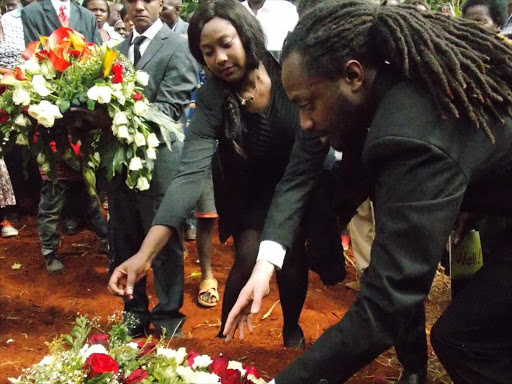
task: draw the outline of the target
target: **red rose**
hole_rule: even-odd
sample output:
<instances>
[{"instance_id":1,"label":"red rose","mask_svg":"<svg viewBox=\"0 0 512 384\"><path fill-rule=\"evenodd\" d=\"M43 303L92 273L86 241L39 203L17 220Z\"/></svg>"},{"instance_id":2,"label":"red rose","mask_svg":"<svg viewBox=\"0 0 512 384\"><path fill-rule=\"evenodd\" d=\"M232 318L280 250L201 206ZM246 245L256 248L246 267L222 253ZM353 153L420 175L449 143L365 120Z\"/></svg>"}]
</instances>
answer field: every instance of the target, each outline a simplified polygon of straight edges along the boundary
<instances>
[{"instance_id":1,"label":"red rose","mask_svg":"<svg viewBox=\"0 0 512 384\"><path fill-rule=\"evenodd\" d=\"M56 144L55 141L51 141L49 144L50 148L53 153L56 153L57 152L56 148Z\"/></svg>"},{"instance_id":2,"label":"red rose","mask_svg":"<svg viewBox=\"0 0 512 384\"><path fill-rule=\"evenodd\" d=\"M123 68L122 64L118 63L117 63L112 66L112 72L114 75L112 79L112 82L115 83L121 83L123 80L122 74Z\"/></svg>"},{"instance_id":3,"label":"red rose","mask_svg":"<svg viewBox=\"0 0 512 384\"><path fill-rule=\"evenodd\" d=\"M7 87L9 86L3 85L1 85L0 83L0 95L1 95L10 88Z\"/></svg>"},{"instance_id":4,"label":"red rose","mask_svg":"<svg viewBox=\"0 0 512 384\"><path fill-rule=\"evenodd\" d=\"M133 96L133 99L136 101L141 101L143 99L143 95L136 91L135 92Z\"/></svg>"},{"instance_id":5,"label":"red rose","mask_svg":"<svg viewBox=\"0 0 512 384\"><path fill-rule=\"evenodd\" d=\"M219 377L222 376L227 369L229 363L229 359L225 356L219 356L214 359L213 360L209 367L210 374L211 373L213 373L219 376Z\"/></svg>"},{"instance_id":6,"label":"red rose","mask_svg":"<svg viewBox=\"0 0 512 384\"><path fill-rule=\"evenodd\" d=\"M141 382L142 380L148 376L148 372L147 371L140 368L132 372L129 376L124 379L124 384L133 384Z\"/></svg>"},{"instance_id":7,"label":"red rose","mask_svg":"<svg viewBox=\"0 0 512 384\"><path fill-rule=\"evenodd\" d=\"M41 133L39 131L35 131L34 135L33 136L33 142L36 143L38 139L37 140L37 136Z\"/></svg>"},{"instance_id":8,"label":"red rose","mask_svg":"<svg viewBox=\"0 0 512 384\"><path fill-rule=\"evenodd\" d=\"M189 368L190 366L191 368L194 362L195 357L199 356L200 354L193 350L190 350L188 354L187 360Z\"/></svg>"},{"instance_id":9,"label":"red rose","mask_svg":"<svg viewBox=\"0 0 512 384\"><path fill-rule=\"evenodd\" d=\"M92 42L88 42L87 45L88 46L94 46L96 45Z\"/></svg>"},{"instance_id":10,"label":"red rose","mask_svg":"<svg viewBox=\"0 0 512 384\"><path fill-rule=\"evenodd\" d=\"M261 375L257 369L253 366L247 366L245 367L246 371L245 375L246 379L248 375L253 375L257 379L261 378Z\"/></svg>"},{"instance_id":11,"label":"red rose","mask_svg":"<svg viewBox=\"0 0 512 384\"><path fill-rule=\"evenodd\" d=\"M107 348L109 345L109 339L108 335L102 334L94 334L89 337L89 343L92 345L96 344L100 344Z\"/></svg>"},{"instance_id":12,"label":"red rose","mask_svg":"<svg viewBox=\"0 0 512 384\"><path fill-rule=\"evenodd\" d=\"M28 112L29 106L23 106L21 109L23 113L28 114Z\"/></svg>"},{"instance_id":13,"label":"red rose","mask_svg":"<svg viewBox=\"0 0 512 384\"><path fill-rule=\"evenodd\" d=\"M155 343L150 342L148 343L144 342L146 341L140 341L137 345L140 351L139 352L139 357L144 356L148 354L155 353L156 346Z\"/></svg>"},{"instance_id":14,"label":"red rose","mask_svg":"<svg viewBox=\"0 0 512 384\"><path fill-rule=\"evenodd\" d=\"M224 384L239 384L241 381L241 373L239 370L235 369L227 369L221 377L220 375L221 383Z\"/></svg>"},{"instance_id":15,"label":"red rose","mask_svg":"<svg viewBox=\"0 0 512 384\"><path fill-rule=\"evenodd\" d=\"M70 56L75 59L79 58L81 54L81 52L77 50L70 50L69 53Z\"/></svg>"},{"instance_id":16,"label":"red rose","mask_svg":"<svg viewBox=\"0 0 512 384\"><path fill-rule=\"evenodd\" d=\"M10 118L10 115L3 109L1 109L0 112L0 124L3 124L8 122Z\"/></svg>"},{"instance_id":17,"label":"red rose","mask_svg":"<svg viewBox=\"0 0 512 384\"><path fill-rule=\"evenodd\" d=\"M101 353L94 353L89 356L85 362L84 368L89 371L88 377L90 378L98 376L104 373L111 372L116 373L119 369L118 363L111 357L109 355Z\"/></svg>"}]
</instances>

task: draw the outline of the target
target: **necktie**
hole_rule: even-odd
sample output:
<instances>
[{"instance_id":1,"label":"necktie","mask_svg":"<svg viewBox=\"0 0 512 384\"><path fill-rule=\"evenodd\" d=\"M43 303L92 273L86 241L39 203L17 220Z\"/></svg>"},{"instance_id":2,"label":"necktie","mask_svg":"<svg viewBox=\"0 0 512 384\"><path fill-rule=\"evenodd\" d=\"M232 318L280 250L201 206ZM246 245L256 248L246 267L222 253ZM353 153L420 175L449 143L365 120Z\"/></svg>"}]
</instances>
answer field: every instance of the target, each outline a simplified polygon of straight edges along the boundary
<instances>
[{"instance_id":1,"label":"necktie","mask_svg":"<svg viewBox=\"0 0 512 384\"><path fill-rule=\"evenodd\" d=\"M134 47L134 63L133 61L134 66L136 66L141 57L140 48L141 45L146 38L146 36L141 36L143 35L136 37L133 43Z\"/></svg>"},{"instance_id":2,"label":"necktie","mask_svg":"<svg viewBox=\"0 0 512 384\"><path fill-rule=\"evenodd\" d=\"M66 8L66 6L65 5L61 5L59 9L59 13L58 16L60 22L63 27L68 27L69 25L69 19L65 12Z\"/></svg>"}]
</instances>

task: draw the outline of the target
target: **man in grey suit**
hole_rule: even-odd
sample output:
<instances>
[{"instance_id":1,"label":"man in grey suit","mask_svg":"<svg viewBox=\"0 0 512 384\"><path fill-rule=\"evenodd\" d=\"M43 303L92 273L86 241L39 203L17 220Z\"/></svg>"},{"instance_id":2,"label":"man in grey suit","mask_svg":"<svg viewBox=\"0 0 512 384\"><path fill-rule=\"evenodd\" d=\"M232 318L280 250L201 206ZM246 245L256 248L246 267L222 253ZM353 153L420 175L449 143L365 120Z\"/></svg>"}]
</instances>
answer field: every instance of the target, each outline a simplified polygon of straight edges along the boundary
<instances>
[{"instance_id":1,"label":"man in grey suit","mask_svg":"<svg viewBox=\"0 0 512 384\"><path fill-rule=\"evenodd\" d=\"M172 31L181 35L185 35L188 33L188 29L189 23L185 22L180 16L182 1L180 0L163 0L163 7L160 16L161 20L166 23L170 27Z\"/></svg>"},{"instance_id":2,"label":"man in grey suit","mask_svg":"<svg viewBox=\"0 0 512 384\"><path fill-rule=\"evenodd\" d=\"M134 22L134 29L131 36L118 45L119 51L131 59L138 70L143 70L149 74L149 82L144 92L149 101L167 115L177 121L182 120L186 107L190 104L192 93L197 84L196 69L185 39L174 33L159 18L159 13L162 7L162 0L125 0L128 17ZM112 270L138 251L180 160L182 143L171 137L172 151L168 149L163 139L159 137L161 143L159 147L150 189L143 192L136 192L130 189L122 182L112 181L108 193L110 220L110 253ZM154 281L159 303L149 312L145 278L135 286L133 297L124 301L124 311L138 320L138 324L129 327L133 336L147 331L151 322L159 330L166 329L168 337L180 335L185 316L179 312L183 302L184 269L182 244L178 241L171 241L156 258L153 264Z\"/></svg>"},{"instance_id":3,"label":"man in grey suit","mask_svg":"<svg viewBox=\"0 0 512 384\"><path fill-rule=\"evenodd\" d=\"M40 35L45 36L49 36L55 30L63 26L66 26L84 35L86 41L90 42L101 43L101 38L94 15L86 9L68 0L44 0L41 2L35 2L24 8L21 11L25 43L27 44L33 41L38 41Z\"/></svg>"}]
</instances>

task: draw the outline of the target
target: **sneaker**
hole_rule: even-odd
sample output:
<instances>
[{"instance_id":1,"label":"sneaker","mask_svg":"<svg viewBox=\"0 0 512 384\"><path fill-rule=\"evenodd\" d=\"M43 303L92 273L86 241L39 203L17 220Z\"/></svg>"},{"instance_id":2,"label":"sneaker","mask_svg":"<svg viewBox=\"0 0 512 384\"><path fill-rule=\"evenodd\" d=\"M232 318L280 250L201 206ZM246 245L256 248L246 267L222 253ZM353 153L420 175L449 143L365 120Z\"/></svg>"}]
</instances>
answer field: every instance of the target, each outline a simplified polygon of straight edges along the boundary
<instances>
[{"instance_id":1,"label":"sneaker","mask_svg":"<svg viewBox=\"0 0 512 384\"><path fill-rule=\"evenodd\" d=\"M51 275L59 274L63 272L64 270L64 266L62 262L56 254L57 253L53 252L45 256L45 265L47 273Z\"/></svg>"},{"instance_id":2,"label":"sneaker","mask_svg":"<svg viewBox=\"0 0 512 384\"><path fill-rule=\"evenodd\" d=\"M1 224L2 228L2 237L8 237L17 236L18 234L18 230L16 230L8 220L4 220Z\"/></svg>"}]
</instances>

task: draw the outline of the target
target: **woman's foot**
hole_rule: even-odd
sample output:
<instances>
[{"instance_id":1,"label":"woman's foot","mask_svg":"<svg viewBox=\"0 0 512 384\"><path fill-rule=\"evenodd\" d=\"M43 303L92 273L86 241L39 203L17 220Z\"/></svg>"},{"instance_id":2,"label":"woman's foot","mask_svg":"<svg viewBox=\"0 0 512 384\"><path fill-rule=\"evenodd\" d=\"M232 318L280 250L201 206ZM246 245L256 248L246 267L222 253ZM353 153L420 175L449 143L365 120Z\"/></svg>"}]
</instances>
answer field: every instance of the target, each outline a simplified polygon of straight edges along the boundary
<instances>
[{"instance_id":1,"label":"woman's foot","mask_svg":"<svg viewBox=\"0 0 512 384\"><path fill-rule=\"evenodd\" d=\"M2 237L8 237L17 236L18 234L18 230L16 230L8 220L5 220L1 222L2 230Z\"/></svg>"},{"instance_id":2,"label":"woman's foot","mask_svg":"<svg viewBox=\"0 0 512 384\"><path fill-rule=\"evenodd\" d=\"M216 306L219 299L218 287L218 283L216 279L212 278L213 279L206 279L201 282L199 288L198 299L198 303L203 306L208 307L212 307Z\"/></svg>"},{"instance_id":3,"label":"woman's foot","mask_svg":"<svg viewBox=\"0 0 512 384\"><path fill-rule=\"evenodd\" d=\"M292 349L303 350L305 349L305 340L303 332L300 326L296 324L296 326L287 330L287 327L283 327L283 333L284 347Z\"/></svg>"}]
</instances>

